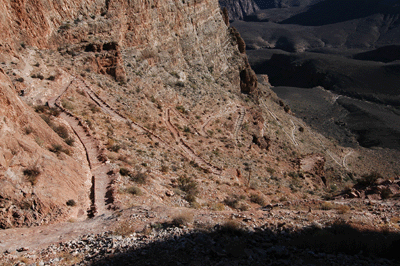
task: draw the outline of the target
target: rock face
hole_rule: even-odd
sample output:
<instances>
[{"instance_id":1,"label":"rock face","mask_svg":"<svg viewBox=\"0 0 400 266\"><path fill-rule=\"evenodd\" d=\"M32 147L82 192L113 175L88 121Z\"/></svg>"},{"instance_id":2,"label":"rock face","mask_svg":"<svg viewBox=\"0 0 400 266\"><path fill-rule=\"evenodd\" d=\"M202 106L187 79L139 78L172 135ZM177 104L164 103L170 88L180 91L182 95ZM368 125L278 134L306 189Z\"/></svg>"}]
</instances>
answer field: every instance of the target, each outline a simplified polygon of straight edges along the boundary
<instances>
[{"instance_id":1,"label":"rock face","mask_svg":"<svg viewBox=\"0 0 400 266\"><path fill-rule=\"evenodd\" d=\"M241 20L246 16L250 15L254 13L260 9L256 3L252 0L221 0L219 2L221 6L222 7L226 7L228 11L230 20Z\"/></svg>"},{"instance_id":2,"label":"rock face","mask_svg":"<svg viewBox=\"0 0 400 266\"><path fill-rule=\"evenodd\" d=\"M68 155L51 153L48 149L53 145L60 145L64 150L68 147L56 133L28 106L19 99L10 80L0 68L0 191L0 228L7 228L12 227L38 225L56 221L66 217L69 212L66 202L71 199L79 203L79 208L85 210L87 206L85 201L88 197L85 185L86 177L84 168Z\"/></svg>"}]
</instances>

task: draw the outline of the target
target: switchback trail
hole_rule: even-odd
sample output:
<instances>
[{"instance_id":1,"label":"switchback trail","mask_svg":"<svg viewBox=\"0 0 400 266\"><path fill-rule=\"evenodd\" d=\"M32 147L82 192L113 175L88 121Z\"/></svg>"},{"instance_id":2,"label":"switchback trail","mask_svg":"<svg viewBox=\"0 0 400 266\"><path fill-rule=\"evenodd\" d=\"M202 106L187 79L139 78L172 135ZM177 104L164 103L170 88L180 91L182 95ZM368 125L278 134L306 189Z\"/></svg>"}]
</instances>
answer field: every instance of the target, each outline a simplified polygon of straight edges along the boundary
<instances>
[{"instance_id":1,"label":"switchback trail","mask_svg":"<svg viewBox=\"0 0 400 266\"><path fill-rule=\"evenodd\" d=\"M269 109L265 103L266 102L262 102L263 105L270 114L282 128L281 128L283 131L289 138L294 145L297 146L299 145L295 139L294 133L295 125L293 121L291 121L294 127L294 129L292 131L292 135L291 135L288 133L286 131L283 126L280 122L279 120L273 112Z\"/></svg>"},{"instance_id":2,"label":"switchback trail","mask_svg":"<svg viewBox=\"0 0 400 266\"><path fill-rule=\"evenodd\" d=\"M214 174L219 175L223 174L221 169L207 162L202 158L195 154L192 148L182 139L178 130L171 124L170 119L170 115L171 109L169 108L166 109L166 114L164 119L167 126L173 135L176 141L176 145L172 145L167 141L157 135L152 131L127 118L122 114L116 110L112 108L109 104L98 96L90 87L86 82L82 80L85 85L84 90L95 103L103 110L114 118L125 123L130 123L134 127L138 129L147 133L158 140L165 145L171 148L179 153L183 156L197 163L200 167L209 171ZM177 146L178 149L174 148Z\"/></svg>"},{"instance_id":3,"label":"switchback trail","mask_svg":"<svg viewBox=\"0 0 400 266\"><path fill-rule=\"evenodd\" d=\"M202 168L207 170L217 175L221 175L223 170L205 161L204 159L197 155L195 153L190 147L182 138L179 132L172 124L170 118L170 112L172 111L168 107L165 111L164 116L164 120L168 128L172 134L178 146L189 158Z\"/></svg>"},{"instance_id":4,"label":"switchback trail","mask_svg":"<svg viewBox=\"0 0 400 266\"><path fill-rule=\"evenodd\" d=\"M215 115L211 115L207 117L200 130L201 130L203 136L207 136L207 134L205 130L206 126L211 122L211 120L218 118L233 112L240 107L234 107L230 106L233 104L229 104L224 110Z\"/></svg>"},{"instance_id":5,"label":"switchback trail","mask_svg":"<svg viewBox=\"0 0 400 266\"><path fill-rule=\"evenodd\" d=\"M58 96L49 100L48 103L50 107L57 107L62 110L60 117L66 121L71 127L82 144L85 149L86 155L92 176L92 183L91 196L92 204L90 212L90 216L105 214L110 212L107 208L106 204L110 203L111 199L107 198L107 188L111 181L110 176L106 173L109 173L111 169L109 164L105 163L104 155L100 147L100 143L92 136L89 129L84 122L62 106L61 99L65 93L70 87L75 86L79 87L79 80L73 79Z\"/></svg>"},{"instance_id":6,"label":"switchback trail","mask_svg":"<svg viewBox=\"0 0 400 266\"><path fill-rule=\"evenodd\" d=\"M243 107L242 107L239 112L239 116L236 122L234 132L234 136L236 144L239 144L240 142L238 138L238 134L243 123L246 112L246 109Z\"/></svg>"}]
</instances>

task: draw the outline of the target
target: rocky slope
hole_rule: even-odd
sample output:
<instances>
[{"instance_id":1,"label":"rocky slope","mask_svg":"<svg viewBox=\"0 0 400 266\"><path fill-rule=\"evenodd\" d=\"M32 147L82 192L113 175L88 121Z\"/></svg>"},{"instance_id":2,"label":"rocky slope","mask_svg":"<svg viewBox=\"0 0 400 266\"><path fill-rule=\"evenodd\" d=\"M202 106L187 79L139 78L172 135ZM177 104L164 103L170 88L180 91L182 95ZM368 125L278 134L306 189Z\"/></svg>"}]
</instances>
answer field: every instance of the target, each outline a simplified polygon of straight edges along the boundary
<instances>
[{"instance_id":1,"label":"rocky slope","mask_svg":"<svg viewBox=\"0 0 400 266\"><path fill-rule=\"evenodd\" d=\"M42 202L51 197L51 210L70 220L68 224L52 225L39 230L25 228L1 231L1 250L13 253L21 242L29 243L32 249L55 242L54 237L64 240L76 237L77 232L85 231L107 237L104 231L122 232L128 226L128 235L140 230L145 236L150 225L161 228L161 223L169 222L175 213L195 213L196 220L206 220L209 227L230 219L241 212L258 213L256 217L263 217L261 207L280 209L295 202L320 204L321 197L328 198L380 164L374 153L369 154L352 147L343 147L315 132L299 118L293 116L288 105L278 98L270 88L267 76L256 77L248 62L243 39L224 17L217 1L86 1L84 5L77 1L64 1L50 4L44 1L3 2L2 19L8 23L3 29L1 68L3 72L5 100L20 108L20 113L12 113L1 105L0 109L6 119L3 129L15 124L14 131L2 145L30 140L35 149L28 153L19 148L14 150L14 156L21 158L14 170L5 163L2 181L12 183L13 206L25 206L26 211L13 216L22 218L8 226L30 226L28 215L38 207L37 203L27 206L15 191L24 186L24 193L38 197ZM86 252L100 254L89 257L100 261L107 250L95 248ZM395 177L394 168L380 166L379 171L387 177ZM32 128L25 127L19 122L24 116L33 118ZM43 157L37 166L27 169L35 159ZM384 225L369 220L377 231ZM70 263L89 263L84 257ZM217 247L217 256L225 256L226 252ZM2 207L2 211L8 215L13 208ZM5 261L16 258L12 255L1 257ZM86 217L86 210L93 219L78 221ZM274 223L279 219L279 211L273 215ZM23 179L37 176L31 183ZM57 259L48 264L65 263ZM261 227L260 223L254 221L254 227ZM127 251L125 246L116 253ZM46 160L53 161L47 168ZM37 241L38 234L44 237Z\"/></svg>"},{"instance_id":2,"label":"rocky slope","mask_svg":"<svg viewBox=\"0 0 400 266\"><path fill-rule=\"evenodd\" d=\"M9 77L1 70L0 74L1 88L1 108L0 113L1 117L0 170L0 205L1 203L0 227L5 228L46 224L73 216L85 217L89 201L87 193L88 185L87 166L81 162L84 158L78 146L72 150L30 107L20 100ZM77 209L71 210L66 204L68 200L74 200L77 204Z\"/></svg>"}]
</instances>

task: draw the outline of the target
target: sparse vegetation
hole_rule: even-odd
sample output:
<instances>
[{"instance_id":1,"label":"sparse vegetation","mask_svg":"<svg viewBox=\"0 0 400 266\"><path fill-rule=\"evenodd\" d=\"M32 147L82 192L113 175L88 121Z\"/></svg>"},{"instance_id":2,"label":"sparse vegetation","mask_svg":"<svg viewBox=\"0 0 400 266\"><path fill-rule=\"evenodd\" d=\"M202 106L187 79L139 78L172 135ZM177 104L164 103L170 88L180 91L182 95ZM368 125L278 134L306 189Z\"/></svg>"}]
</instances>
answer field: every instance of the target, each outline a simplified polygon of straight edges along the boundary
<instances>
[{"instance_id":1,"label":"sparse vegetation","mask_svg":"<svg viewBox=\"0 0 400 266\"><path fill-rule=\"evenodd\" d=\"M68 130L64 125L60 125L58 126L54 126L52 127L53 129L59 136L65 140L69 138L69 135Z\"/></svg>"},{"instance_id":2,"label":"sparse vegetation","mask_svg":"<svg viewBox=\"0 0 400 266\"><path fill-rule=\"evenodd\" d=\"M265 204L265 200L261 195L253 193L253 194L250 195L250 201L254 203L261 205L259 206L264 206Z\"/></svg>"},{"instance_id":3,"label":"sparse vegetation","mask_svg":"<svg viewBox=\"0 0 400 266\"><path fill-rule=\"evenodd\" d=\"M74 110L74 106L73 105L70 101L63 99L62 102L62 106L66 109L70 111Z\"/></svg>"},{"instance_id":4,"label":"sparse vegetation","mask_svg":"<svg viewBox=\"0 0 400 266\"><path fill-rule=\"evenodd\" d=\"M243 233L243 230L241 225L238 221L234 220L229 220L222 224L220 231L224 233L232 234L234 235Z\"/></svg>"},{"instance_id":5,"label":"sparse vegetation","mask_svg":"<svg viewBox=\"0 0 400 266\"><path fill-rule=\"evenodd\" d=\"M120 221L114 230L114 234L122 236L128 236L134 233L136 230L134 223L133 223L129 220L123 220L121 221Z\"/></svg>"},{"instance_id":6,"label":"sparse vegetation","mask_svg":"<svg viewBox=\"0 0 400 266\"><path fill-rule=\"evenodd\" d=\"M183 212L176 216L172 219L171 224L175 226L186 226L191 223L193 222L194 216L192 212L191 212L185 211L187 212Z\"/></svg>"},{"instance_id":7,"label":"sparse vegetation","mask_svg":"<svg viewBox=\"0 0 400 266\"><path fill-rule=\"evenodd\" d=\"M138 196L142 195L143 194L140 188L135 186L131 186L131 187L126 188L126 192L133 195Z\"/></svg>"},{"instance_id":8,"label":"sparse vegetation","mask_svg":"<svg viewBox=\"0 0 400 266\"><path fill-rule=\"evenodd\" d=\"M135 174L133 174L130 176L130 180L139 184L143 184L147 183L148 177L149 176L145 173L139 172Z\"/></svg>"},{"instance_id":9,"label":"sparse vegetation","mask_svg":"<svg viewBox=\"0 0 400 266\"><path fill-rule=\"evenodd\" d=\"M179 189L185 192L186 194L184 198L187 201L191 204L192 208L196 206L196 198L199 192L198 190L198 186L197 182L190 177L184 176L182 176L177 179L177 181Z\"/></svg>"},{"instance_id":10,"label":"sparse vegetation","mask_svg":"<svg viewBox=\"0 0 400 266\"><path fill-rule=\"evenodd\" d=\"M182 176L178 178L177 182L180 189L188 194L191 194L195 196L198 194L198 186L197 182L190 177Z\"/></svg>"},{"instance_id":11,"label":"sparse vegetation","mask_svg":"<svg viewBox=\"0 0 400 266\"><path fill-rule=\"evenodd\" d=\"M330 202L325 202L321 204L321 209L324 210L329 210L334 209L335 205Z\"/></svg>"},{"instance_id":12,"label":"sparse vegetation","mask_svg":"<svg viewBox=\"0 0 400 266\"><path fill-rule=\"evenodd\" d=\"M55 153L60 153L63 149L62 145L58 144L52 144L52 147L48 149L52 152Z\"/></svg>"},{"instance_id":13,"label":"sparse vegetation","mask_svg":"<svg viewBox=\"0 0 400 266\"><path fill-rule=\"evenodd\" d=\"M66 139L65 140L66 144L70 146L74 146L75 141L74 138L70 137Z\"/></svg>"},{"instance_id":14,"label":"sparse vegetation","mask_svg":"<svg viewBox=\"0 0 400 266\"><path fill-rule=\"evenodd\" d=\"M358 185L365 186L369 186L375 184L375 182L379 179L383 179L383 178L380 174L376 172L373 172L369 174L362 175L361 180L360 178L357 182Z\"/></svg>"},{"instance_id":15,"label":"sparse vegetation","mask_svg":"<svg viewBox=\"0 0 400 266\"><path fill-rule=\"evenodd\" d=\"M166 173L169 171L169 167L166 165L162 165L161 168L161 172Z\"/></svg>"},{"instance_id":16,"label":"sparse vegetation","mask_svg":"<svg viewBox=\"0 0 400 266\"><path fill-rule=\"evenodd\" d=\"M240 197L236 195L229 195L224 201L225 204L231 208L236 209L238 209L244 211L248 209L248 207L242 203L240 202L243 198Z\"/></svg>"},{"instance_id":17,"label":"sparse vegetation","mask_svg":"<svg viewBox=\"0 0 400 266\"><path fill-rule=\"evenodd\" d=\"M39 168L36 166L32 166L23 170L24 177L25 175L28 182L29 181L33 187L37 182L37 179L41 172Z\"/></svg>"},{"instance_id":18,"label":"sparse vegetation","mask_svg":"<svg viewBox=\"0 0 400 266\"><path fill-rule=\"evenodd\" d=\"M344 214L349 212L350 211L350 207L347 205L343 205L341 204L337 206L336 209L339 214Z\"/></svg>"},{"instance_id":19,"label":"sparse vegetation","mask_svg":"<svg viewBox=\"0 0 400 266\"><path fill-rule=\"evenodd\" d=\"M183 114L187 114L187 112L185 108L181 105L180 106L176 106L176 108L179 112Z\"/></svg>"}]
</instances>

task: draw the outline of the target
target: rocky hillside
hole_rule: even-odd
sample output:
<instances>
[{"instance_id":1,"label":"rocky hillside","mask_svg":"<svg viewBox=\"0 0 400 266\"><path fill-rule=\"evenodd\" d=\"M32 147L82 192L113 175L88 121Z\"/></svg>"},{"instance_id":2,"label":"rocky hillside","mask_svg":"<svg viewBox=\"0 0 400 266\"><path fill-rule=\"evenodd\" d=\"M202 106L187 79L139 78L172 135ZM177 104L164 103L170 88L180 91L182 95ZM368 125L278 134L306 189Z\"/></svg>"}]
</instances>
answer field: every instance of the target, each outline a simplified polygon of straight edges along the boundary
<instances>
[{"instance_id":1,"label":"rocky hillside","mask_svg":"<svg viewBox=\"0 0 400 266\"><path fill-rule=\"evenodd\" d=\"M395 177L398 162L382 163L374 151L366 151L358 147L345 147L315 132L300 118L293 116L291 108L272 92L267 75L256 76L248 62L244 42L238 31L231 28L217 1L210 0L196 1L75 1L69 0L53 3L32 0L23 2L2 2L2 37L0 62L4 103L0 107L4 123L1 128L4 151L0 179L5 184L1 189L1 219L11 222L1 224L2 228L36 225L63 219L69 223L38 228L1 230L1 251L28 250L17 246L27 242L32 248L75 237L82 232L108 237L107 230L124 235L165 227L163 223L171 222L173 228L188 222L170 221L179 212L184 220L193 215L207 227L230 219L239 213L258 213L256 217L264 217L262 207L269 209L309 202L319 206L321 198L330 199L345 187L350 187L363 175L377 170L384 177ZM380 227L377 217L371 220L375 229ZM256 227L261 225L256 218L248 220ZM103 255L95 255L92 261L100 261ZM2 259L13 259L14 254L6 255ZM39 243L37 235L43 236Z\"/></svg>"},{"instance_id":2,"label":"rocky hillside","mask_svg":"<svg viewBox=\"0 0 400 266\"><path fill-rule=\"evenodd\" d=\"M90 187L87 164L85 166L85 158L81 147L77 146L73 148L67 145L34 110L21 100L15 92L15 88L8 76L1 69L0 76L0 82L1 93L0 98L1 106L0 113L1 117L0 132L1 139L0 146L0 206L1 210L0 221L0 227L5 228L25 226L40 225L68 218L69 216L80 217L86 217L86 211L89 206L89 197L87 192ZM73 134L62 122L58 127L53 123L55 129L62 130L64 134ZM75 200L76 209L72 210L66 204L70 199Z\"/></svg>"}]
</instances>

